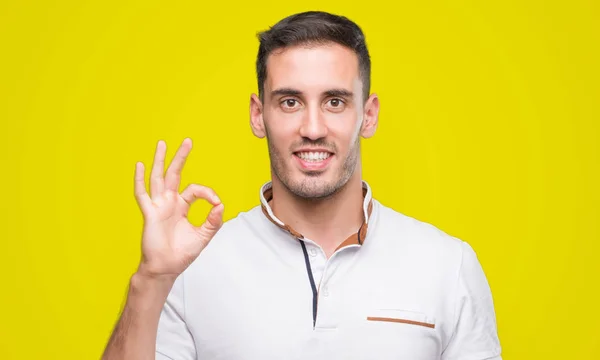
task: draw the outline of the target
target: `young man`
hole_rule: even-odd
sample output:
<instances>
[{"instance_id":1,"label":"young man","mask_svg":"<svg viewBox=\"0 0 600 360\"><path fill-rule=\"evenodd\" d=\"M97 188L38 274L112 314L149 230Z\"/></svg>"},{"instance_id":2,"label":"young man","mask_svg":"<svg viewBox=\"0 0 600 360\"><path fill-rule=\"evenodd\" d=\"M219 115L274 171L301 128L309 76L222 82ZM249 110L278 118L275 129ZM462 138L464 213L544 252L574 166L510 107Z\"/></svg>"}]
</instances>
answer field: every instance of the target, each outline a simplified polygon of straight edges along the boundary
<instances>
[{"instance_id":1,"label":"young man","mask_svg":"<svg viewBox=\"0 0 600 360\"><path fill-rule=\"evenodd\" d=\"M490 287L473 249L468 244L429 225L396 212L374 199L369 185L361 178L360 139L372 136L377 128L379 101L375 94L370 94L370 60L362 30L347 18L317 11L291 15L260 35L257 69L259 93L250 97L250 125L255 136L267 138L273 179L259 190L261 204L222 225L223 204L211 189L194 183L178 194L180 175L192 141L185 139L163 177L165 144L158 142L150 179L150 195L145 190L143 164L136 164L135 195L144 216L143 257L137 272L132 276L126 306L105 351L103 359L226 359L424 359L465 360L502 359ZM202 227L193 227L186 218L190 206L199 197L214 205Z\"/></svg>"}]
</instances>

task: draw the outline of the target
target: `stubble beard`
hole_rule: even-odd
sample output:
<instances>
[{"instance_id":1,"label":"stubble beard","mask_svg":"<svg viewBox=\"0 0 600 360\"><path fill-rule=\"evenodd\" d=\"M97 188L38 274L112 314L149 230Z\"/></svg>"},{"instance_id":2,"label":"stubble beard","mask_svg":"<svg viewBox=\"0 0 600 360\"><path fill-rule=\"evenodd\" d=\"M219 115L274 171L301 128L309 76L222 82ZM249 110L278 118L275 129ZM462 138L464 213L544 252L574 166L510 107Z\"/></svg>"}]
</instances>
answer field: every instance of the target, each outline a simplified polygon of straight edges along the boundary
<instances>
[{"instance_id":1,"label":"stubble beard","mask_svg":"<svg viewBox=\"0 0 600 360\"><path fill-rule=\"evenodd\" d=\"M336 177L332 181L326 182L321 178L321 172L303 172L304 175L300 181L292 179L291 170L286 163L285 159L279 151L275 147L270 139L267 131L267 139L272 173L289 192L300 198L307 200L322 200L333 196L343 188L352 176L357 166L360 150L360 138L357 136L343 163L342 167L337 172Z\"/></svg>"}]
</instances>

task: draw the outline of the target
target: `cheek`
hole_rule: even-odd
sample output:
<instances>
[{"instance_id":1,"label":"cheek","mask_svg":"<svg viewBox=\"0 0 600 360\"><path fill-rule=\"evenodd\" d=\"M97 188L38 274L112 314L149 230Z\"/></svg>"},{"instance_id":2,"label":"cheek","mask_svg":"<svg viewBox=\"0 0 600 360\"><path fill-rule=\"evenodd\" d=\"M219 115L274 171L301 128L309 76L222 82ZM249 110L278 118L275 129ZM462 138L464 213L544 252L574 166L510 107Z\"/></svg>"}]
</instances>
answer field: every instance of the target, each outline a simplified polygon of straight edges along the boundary
<instances>
[{"instance_id":1,"label":"cheek","mask_svg":"<svg viewBox=\"0 0 600 360\"><path fill-rule=\"evenodd\" d=\"M293 113L287 113L280 110L279 108L269 107L269 109L264 112L264 117L265 125L270 127L271 132L283 134L292 132L298 125L302 120L301 113L300 111Z\"/></svg>"},{"instance_id":2,"label":"cheek","mask_svg":"<svg viewBox=\"0 0 600 360\"><path fill-rule=\"evenodd\" d=\"M338 146L342 146L346 149L351 148L359 135L361 127L361 123L355 113L350 116L349 115L333 119L329 123L329 134L338 142Z\"/></svg>"},{"instance_id":3,"label":"cheek","mask_svg":"<svg viewBox=\"0 0 600 360\"><path fill-rule=\"evenodd\" d=\"M296 133L297 133L297 129L293 126L293 122L286 119L280 117L279 119L269 118L269 121L265 120L265 127L267 131L267 135L270 146L274 147L280 152L287 151L292 143L298 140Z\"/></svg>"}]
</instances>

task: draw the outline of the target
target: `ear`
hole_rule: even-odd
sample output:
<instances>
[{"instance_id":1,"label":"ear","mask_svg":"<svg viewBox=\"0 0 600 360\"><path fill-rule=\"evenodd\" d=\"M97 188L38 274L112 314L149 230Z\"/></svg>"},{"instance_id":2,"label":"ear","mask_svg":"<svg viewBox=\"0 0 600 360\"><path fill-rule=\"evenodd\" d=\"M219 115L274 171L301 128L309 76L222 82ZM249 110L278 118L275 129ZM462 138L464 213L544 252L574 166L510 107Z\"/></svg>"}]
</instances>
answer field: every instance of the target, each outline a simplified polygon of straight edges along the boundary
<instances>
[{"instance_id":1,"label":"ear","mask_svg":"<svg viewBox=\"0 0 600 360\"><path fill-rule=\"evenodd\" d=\"M263 106L261 101L256 94L252 94L250 100L250 123L252 130L253 134L259 138L265 137L265 130L263 118Z\"/></svg>"},{"instance_id":2,"label":"ear","mask_svg":"<svg viewBox=\"0 0 600 360\"><path fill-rule=\"evenodd\" d=\"M371 94L367 100L364 107L363 122L361 129L361 136L364 138L369 138L374 135L378 125L378 120L380 105L378 96L375 94Z\"/></svg>"}]
</instances>

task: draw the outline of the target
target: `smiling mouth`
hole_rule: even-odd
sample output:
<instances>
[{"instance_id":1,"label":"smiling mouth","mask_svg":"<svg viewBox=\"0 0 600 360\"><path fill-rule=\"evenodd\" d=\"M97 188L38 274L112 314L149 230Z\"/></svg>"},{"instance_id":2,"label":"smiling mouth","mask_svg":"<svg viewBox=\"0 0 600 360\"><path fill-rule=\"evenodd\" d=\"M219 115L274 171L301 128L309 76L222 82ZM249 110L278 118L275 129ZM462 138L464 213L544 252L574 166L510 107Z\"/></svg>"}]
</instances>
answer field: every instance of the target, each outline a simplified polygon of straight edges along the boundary
<instances>
[{"instance_id":1,"label":"smiling mouth","mask_svg":"<svg viewBox=\"0 0 600 360\"><path fill-rule=\"evenodd\" d=\"M293 154L295 155L304 161L311 163L317 163L322 162L326 160L334 154L327 152L297 152Z\"/></svg>"}]
</instances>

